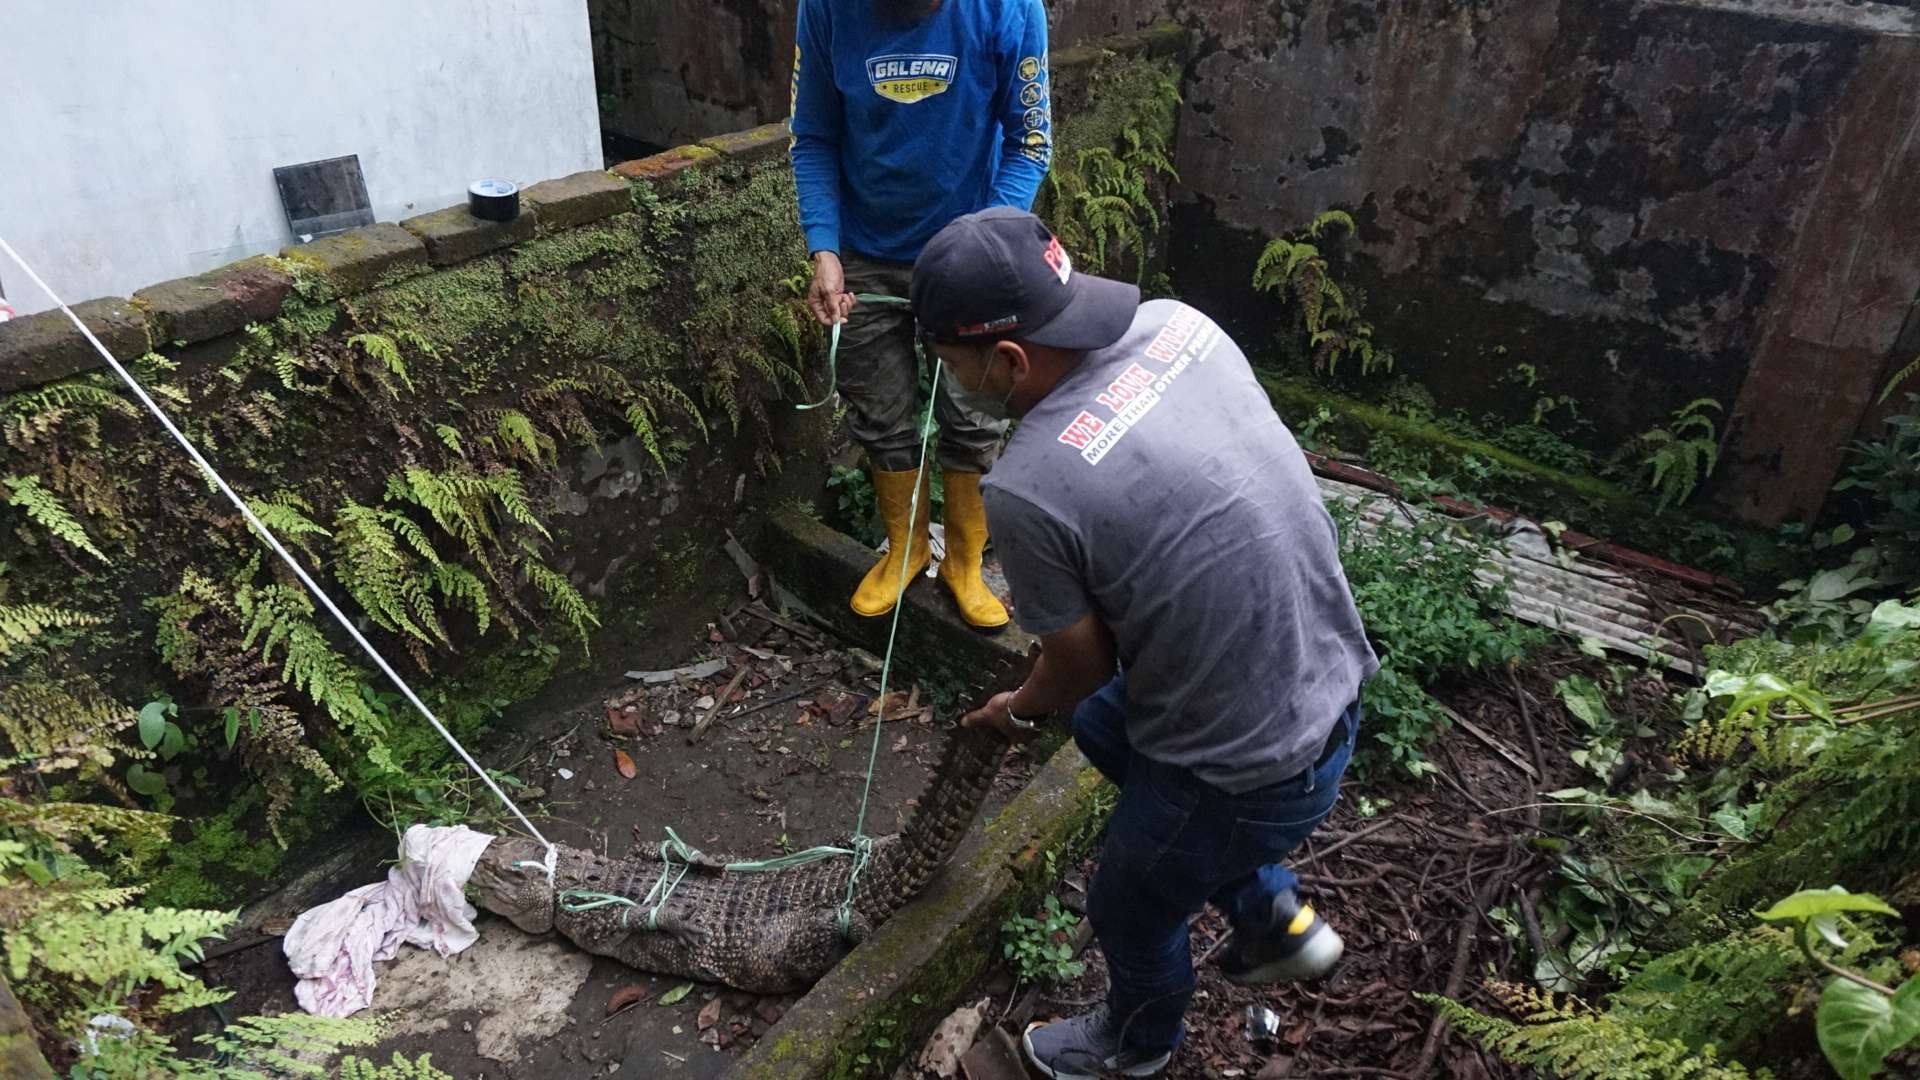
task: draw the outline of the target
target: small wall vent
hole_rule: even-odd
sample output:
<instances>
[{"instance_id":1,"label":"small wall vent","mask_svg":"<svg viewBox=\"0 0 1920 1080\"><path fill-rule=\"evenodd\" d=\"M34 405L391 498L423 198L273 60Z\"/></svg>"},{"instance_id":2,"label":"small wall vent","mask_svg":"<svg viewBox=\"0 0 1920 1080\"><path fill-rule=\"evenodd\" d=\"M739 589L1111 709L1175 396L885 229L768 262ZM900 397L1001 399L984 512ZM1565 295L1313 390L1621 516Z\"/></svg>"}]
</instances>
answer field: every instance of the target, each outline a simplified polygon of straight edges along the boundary
<instances>
[{"instance_id":1,"label":"small wall vent","mask_svg":"<svg viewBox=\"0 0 1920 1080\"><path fill-rule=\"evenodd\" d=\"M357 154L333 158L274 168L273 174L292 233L301 243L375 222Z\"/></svg>"}]
</instances>

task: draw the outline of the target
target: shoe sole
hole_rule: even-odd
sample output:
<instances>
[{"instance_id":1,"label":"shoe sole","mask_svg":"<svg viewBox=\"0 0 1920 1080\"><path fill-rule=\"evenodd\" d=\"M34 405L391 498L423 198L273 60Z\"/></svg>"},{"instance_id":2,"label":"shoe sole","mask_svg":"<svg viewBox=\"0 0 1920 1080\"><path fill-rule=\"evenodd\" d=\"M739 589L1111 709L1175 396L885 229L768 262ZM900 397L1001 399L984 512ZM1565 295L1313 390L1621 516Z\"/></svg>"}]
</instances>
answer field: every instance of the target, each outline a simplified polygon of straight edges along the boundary
<instances>
[{"instance_id":1,"label":"shoe sole","mask_svg":"<svg viewBox=\"0 0 1920 1080\"><path fill-rule=\"evenodd\" d=\"M1066 1071L1058 1071L1041 1062L1035 1053L1031 1040L1031 1033L1044 1024L1034 1023L1028 1026L1021 1039L1025 1058L1033 1067L1052 1080L1107 1080L1112 1077L1144 1078L1156 1076L1165 1069L1170 1062L1172 1053L1165 1054L1153 1061L1143 1063L1124 1069L1108 1069L1098 1073L1085 1073Z\"/></svg>"},{"instance_id":2,"label":"shoe sole","mask_svg":"<svg viewBox=\"0 0 1920 1080\"><path fill-rule=\"evenodd\" d=\"M1222 973L1229 981L1239 985L1256 985L1310 980L1325 974L1335 966L1344 954L1344 941L1330 928L1324 928L1310 937L1296 953L1242 972Z\"/></svg>"}]
</instances>

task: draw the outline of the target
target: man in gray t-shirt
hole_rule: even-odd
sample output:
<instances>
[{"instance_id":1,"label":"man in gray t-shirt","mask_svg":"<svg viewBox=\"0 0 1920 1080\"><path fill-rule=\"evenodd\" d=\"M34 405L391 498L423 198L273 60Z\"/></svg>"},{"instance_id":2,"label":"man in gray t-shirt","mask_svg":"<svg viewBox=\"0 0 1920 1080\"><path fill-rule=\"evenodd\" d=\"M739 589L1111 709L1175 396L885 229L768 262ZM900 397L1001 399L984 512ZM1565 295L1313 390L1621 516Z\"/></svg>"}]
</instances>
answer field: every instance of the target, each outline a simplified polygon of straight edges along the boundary
<instances>
[{"instance_id":1,"label":"man in gray t-shirt","mask_svg":"<svg viewBox=\"0 0 1920 1080\"><path fill-rule=\"evenodd\" d=\"M1027 1031L1027 1055L1048 1077L1149 1076L1170 1060L1193 987L1186 920L1212 902L1234 923L1237 943L1220 965L1228 976L1248 983L1312 977L1330 968L1343 949L1338 935L1298 898L1295 878L1280 862L1330 811L1359 726L1358 689L1377 667L1338 560L1338 538L1302 455L1234 343L1204 314L1170 299L1141 304L1133 286L1074 273L1067 254L1036 217L1000 208L957 219L931 241L913 271L913 306L957 386L968 389L973 408L1019 418L1019 426L985 485L986 508L1021 627L1042 638L1042 653L1027 684L970 714L964 722L1027 738L1039 717L1072 709L1074 736L1091 761L1122 788L1089 897L1089 913L1110 971L1110 995L1101 1010Z\"/></svg>"}]
</instances>

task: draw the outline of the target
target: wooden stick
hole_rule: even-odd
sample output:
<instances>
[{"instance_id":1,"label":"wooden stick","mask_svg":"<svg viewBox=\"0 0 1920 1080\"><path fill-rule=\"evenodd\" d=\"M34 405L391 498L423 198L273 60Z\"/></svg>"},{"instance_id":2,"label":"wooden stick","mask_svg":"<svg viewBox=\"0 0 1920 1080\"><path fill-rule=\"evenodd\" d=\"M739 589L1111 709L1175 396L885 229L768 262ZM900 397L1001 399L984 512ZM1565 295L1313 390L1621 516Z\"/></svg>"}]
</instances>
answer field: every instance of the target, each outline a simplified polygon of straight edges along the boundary
<instances>
[{"instance_id":1,"label":"wooden stick","mask_svg":"<svg viewBox=\"0 0 1920 1080\"><path fill-rule=\"evenodd\" d=\"M689 737L689 743L697 743L720 712L726 707L728 700L744 682L751 668L749 664L741 664L732 679L703 717L698 721Z\"/></svg>"},{"instance_id":2,"label":"wooden stick","mask_svg":"<svg viewBox=\"0 0 1920 1080\"><path fill-rule=\"evenodd\" d=\"M1442 705L1449 718L1533 781L1539 781L1539 774L1535 767L1478 725L1469 721L1455 710Z\"/></svg>"},{"instance_id":3,"label":"wooden stick","mask_svg":"<svg viewBox=\"0 0 1920 1080\"><path fill-rule=\"evenodd\" d=\"M747 610L751 614L773 625L786 630L816 644L821 640L818 631L792 620L783 617L773 612L762 604L750 604Z\"/></svg>"}]
</instances>

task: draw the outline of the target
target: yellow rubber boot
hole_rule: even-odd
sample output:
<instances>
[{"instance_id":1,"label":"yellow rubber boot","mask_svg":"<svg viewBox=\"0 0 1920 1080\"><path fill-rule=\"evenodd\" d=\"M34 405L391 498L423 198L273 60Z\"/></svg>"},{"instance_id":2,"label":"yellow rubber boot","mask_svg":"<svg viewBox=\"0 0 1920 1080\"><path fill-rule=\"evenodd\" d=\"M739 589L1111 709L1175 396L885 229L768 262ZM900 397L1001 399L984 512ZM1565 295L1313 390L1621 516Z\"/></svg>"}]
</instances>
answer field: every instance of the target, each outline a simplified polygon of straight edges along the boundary
<instances>
[{"instance_id":1,"label":"yellow rubber boot","mask_svg":"<svg viewBox=\"0 0 1920 1080\"><path fill-rule=\"evenodd\" d=\"M918 471L885 471L874 469L871 474L878 506L888 541L888 551L867 574L853 596L850 607L856 614L867 617L884 615L894 608L903 586L925 570L931 560L930 522L930 493L922 488L916 515L912 509L914 486ZM901 571L903 549L909 562L904 584Z\"/></svg>"},{"instance_id":2,"label":"yellow rubber boot","mask_svg":"<svg viewBox=\"0 0 1920 1080\"><path fill-rule=\"evenodd\" d=\"M945 554L938 574L953 595L963 619L977 629L998 631L1009 623L1009 614L1002 603L987 586L981 575L982 560L988 537L988 527L980 486L981 474L946 471L944 475Z\"/></svg>"}]
</instances>

